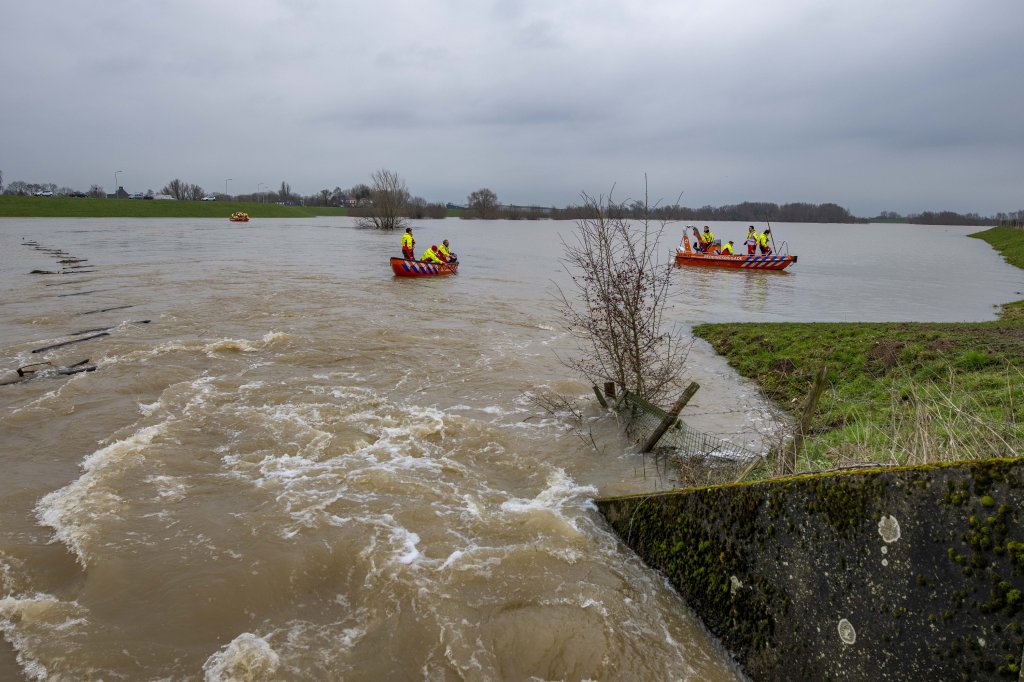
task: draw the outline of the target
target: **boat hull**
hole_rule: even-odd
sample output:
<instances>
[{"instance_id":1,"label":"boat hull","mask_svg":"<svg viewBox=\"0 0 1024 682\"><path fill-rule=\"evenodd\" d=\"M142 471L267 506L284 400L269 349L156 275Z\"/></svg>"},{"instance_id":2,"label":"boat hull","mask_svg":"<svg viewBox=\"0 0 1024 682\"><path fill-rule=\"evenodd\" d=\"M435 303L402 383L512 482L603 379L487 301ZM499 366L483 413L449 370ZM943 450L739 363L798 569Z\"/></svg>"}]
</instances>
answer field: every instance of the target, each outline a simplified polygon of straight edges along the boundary
<instances>
[{"instance_id":1,"label":"boat hull","mask_svg":"<svg viewBox=\"0 0 1024 682\"><path fill-rule=\"evenodd\" d=\"M248 217L240 218L232 217L228 219L232 222L248 222L249 218Z\"/></svg>"},{"instance_id":2,"label":"boat hull","mask_svg":"<svg viewBox=\"0 0 1024 682\"><path fill-rule=\"evenodd\" d=\"M791 255L735 255L709 254L699 253L677 249L675 260L677 265L760 270L783 270L797 262L797 256Z\"/></svg>"},{"instance_id":3,"label":"boat hull","mask_svg":"<svg viewBox=\"0 0 1024 682\"><path fill-rule=\"evenodd\" d=\"M441 264L407 260L391 256L390 261L393 272L396 276L403 277L425 277L444 276L454 274L458 271L458 263L447 263Z\"/></svg>"}]
</instances>

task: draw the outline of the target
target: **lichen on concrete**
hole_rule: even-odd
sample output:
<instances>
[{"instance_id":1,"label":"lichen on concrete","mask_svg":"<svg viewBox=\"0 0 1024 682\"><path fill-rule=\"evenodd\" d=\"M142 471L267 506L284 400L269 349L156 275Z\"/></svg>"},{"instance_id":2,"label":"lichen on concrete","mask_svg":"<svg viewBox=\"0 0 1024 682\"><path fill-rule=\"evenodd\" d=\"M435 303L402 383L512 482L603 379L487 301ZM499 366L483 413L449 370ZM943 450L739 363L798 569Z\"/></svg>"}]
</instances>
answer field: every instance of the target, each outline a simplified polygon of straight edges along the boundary
<instances>
[{"instance_id":1,"label":"lichen on concrete","mask_svg":"<svg viewBox=\"0 0 1024 682\"><path fill-rule=\"evenodd\" d=\"M597 504L616 532L653 567L664 572L707 625L737 657L753 679L878 680L929 679L1018 679L1024 642L1024 459L795 476L774 481L599 500Z\"/></svg>"}]
</instances>

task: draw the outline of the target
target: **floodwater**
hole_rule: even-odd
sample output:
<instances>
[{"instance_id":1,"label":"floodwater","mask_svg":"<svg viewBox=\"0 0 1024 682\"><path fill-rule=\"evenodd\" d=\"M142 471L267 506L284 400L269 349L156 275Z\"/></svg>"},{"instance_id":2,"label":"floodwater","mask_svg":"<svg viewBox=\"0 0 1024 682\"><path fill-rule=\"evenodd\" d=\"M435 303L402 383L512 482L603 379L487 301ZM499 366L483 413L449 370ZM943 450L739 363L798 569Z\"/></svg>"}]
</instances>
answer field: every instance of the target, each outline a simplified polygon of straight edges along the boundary
<instances>
[{"instance_id":1,"label":"floodwater","mask_svg":"<svg viewBox=\"0 0 1024 682\"><path fill-rule=\"evenodd\" d=\"M558 260L573 223L444 221L414 222L418 250L447 236L463 261L457 276L427 280L394 279L385 263L398 249L399 235L354 229L349 219L256 220L244 225L211 220L0 220L0 380L32 361L68 365L88 358L98 370L0 387L0 630L0 679L301 680L741 679L734 666L667 584L616 541L590 502L596 496L650 491L662 485L590 400L583 429L530 401L540 390L585 397L591 391L558 362L573 349L554 308L554 284L567 281ZM1020 298L1024 278L963 228L776 225L801 261L788 273L677 270L671 314L682 334L692 322L736 320L981 320L994 318L993 305ZM704 345L695 343L686 374L703 386L683 416L697 427L743 440L765 428L767 406ZM27 240L88 261L78 274L29 274L31 270L59 270L58 257L24 244ZM34 355L30 352L93 328L108 335ZM741 239L744 226L714 224L713 228ZM666 256L682 232L681 225L665 233Z\"/></svg>"}]
</instances>

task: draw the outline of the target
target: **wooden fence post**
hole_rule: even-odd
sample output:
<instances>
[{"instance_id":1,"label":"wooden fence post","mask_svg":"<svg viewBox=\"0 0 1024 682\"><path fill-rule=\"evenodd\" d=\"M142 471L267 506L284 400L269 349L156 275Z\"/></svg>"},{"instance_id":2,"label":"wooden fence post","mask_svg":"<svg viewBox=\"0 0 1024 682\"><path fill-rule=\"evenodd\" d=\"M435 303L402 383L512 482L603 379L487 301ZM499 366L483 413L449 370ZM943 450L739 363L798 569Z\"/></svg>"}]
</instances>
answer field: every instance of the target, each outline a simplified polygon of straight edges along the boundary
<instances>
[{"instance_id":1,"label":"wooden fence post","mask_svg":"<svg viewBox=\"0 0 1024 682\"><path fill-rule=\"evenodd\" d=\"M676 402L656 429L651 435L645 443L642 449L644 453L650 452L655 446L658 441L676 420L678 415L699 388L699 384L692 381L683 394Z\"/></svg>"},{"instance_id":2,"label":"wooden fence post","mask_svg":"<svg viewBox=\"0 0 1024 682\"><path fill-rule=\"evenodd\" d=\"M815 408L825 385L827 374L827 366L822 365L816 376L810 393L804 407L797 432L794 437L793 445L784 461L785 469L783 473L788 474L796 473L796 462L802 448L804 439L814 413Z\"/></svg>"},{"instance_id":3,"label":"wooden fence post","mask_svg":"<svg viewBox=\"0 0 1024 682\"><path fill-rule=\"evenodd\" d=\"M601 406L607 409L608 408L608 404L598 387L595 384L592 388Z\"/></svg>"}]
</instances>

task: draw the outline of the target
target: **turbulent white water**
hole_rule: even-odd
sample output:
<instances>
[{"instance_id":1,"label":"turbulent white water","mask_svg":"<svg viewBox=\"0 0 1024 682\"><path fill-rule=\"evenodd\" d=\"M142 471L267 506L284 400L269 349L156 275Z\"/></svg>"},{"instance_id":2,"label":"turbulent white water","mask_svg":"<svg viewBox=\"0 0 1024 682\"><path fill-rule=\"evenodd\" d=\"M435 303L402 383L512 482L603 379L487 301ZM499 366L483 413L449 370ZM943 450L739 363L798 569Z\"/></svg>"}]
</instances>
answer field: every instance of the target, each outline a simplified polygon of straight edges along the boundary
<instances>
[{"instance_id":1,"label":"turbulent white water","mask_svg":"<svg viewBox=\"0 0 1024 682\"><path fill-rule=\"evenodd\" d=\"M616 424L592 404L584 436L529 400L539 389L586 397L590 393L557 360L571 348L552 306L552 279L561 281L559 232L573 229L570 223L485 223L447 220L415 224L418 247L449 238L464 263L454 278L414 281L392 278L386 257L398 251L398 236L354 229L346 219L256 220L246 224L207 220L0 220L2 371L42 360L65 366L88 358L97 371L0 386L0 432L4 475L0 481L0 626L8 646L0 655L0 679L306 680L462 679L738 679L737 672L663 580L622 547L593 508L594 496L648 491L664 485L622 441ZM739 289L733 308L740 319L788 318L773 307L825 296L812 260L806 273L681 273L673 313L680 324L713 317L694 288ZM738 442L755 443L767 417L754 392L698 342L691 352L692 376L703 385L687 420ZM983 319L1005 291L1021 284L981 243L958 236L997 282L963 305L963 319ZM32 269L57 270L56 256L25 245L25 240L56 249L94 265L77 274L31 275ZM109 335L35 355L33 349L68 340L72 332L107 327Z\"/></svg>"}]
</instances>

